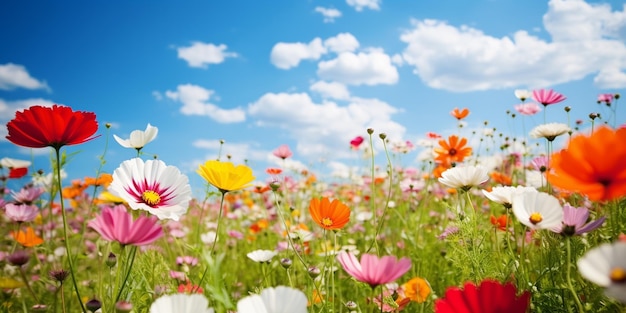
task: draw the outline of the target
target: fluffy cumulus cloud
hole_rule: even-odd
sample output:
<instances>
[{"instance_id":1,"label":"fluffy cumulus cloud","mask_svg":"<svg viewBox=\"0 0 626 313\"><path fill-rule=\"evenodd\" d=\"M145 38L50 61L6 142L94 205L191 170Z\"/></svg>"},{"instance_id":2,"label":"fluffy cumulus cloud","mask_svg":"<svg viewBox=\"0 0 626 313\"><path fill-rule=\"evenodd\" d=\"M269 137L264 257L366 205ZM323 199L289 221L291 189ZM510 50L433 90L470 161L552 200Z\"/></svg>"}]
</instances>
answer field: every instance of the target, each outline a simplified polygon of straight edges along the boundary
<instances>
[{"instance_id":1,"label":"fluffy cumulus cloud","mask_svg":"<svg viewBox=\"0 0 626 313\"><path fill-rule=\"evenodd\" d=\"M324 42L324 46L329 50L336 53L347 52L353 52L359 47L359 43L357 39L350 33L341 33L336 36L328 38Z\"/></svg>"},{"instance_id":2,"label":"fluffy cumulus cloud","mask_svg":"<svg viewBox=\"0 0 626 313\"><path fill-rule=\"evenodd\" d=\"M317 81L310 86L310 90L315 92L319 94L324 98L329 99L335 99L344 100L349 98L350 94L346 86L343 84L336 82Z\"/></svg>"},{"instance_id":3,"label":"fluffy cumulus cloud","mask_svg":"<svg viewBox=\"0 0 626 313\"><path fill-rule=\"evenodd\" d=\"M407 44L403 54L404 61L414 68L414 72L430 87L458 92L519 87L543 87L580 79L590 75L596 75L594 81L602 88L626 88L626 46L622 38L626 27L626 7L621 11L613 12L609 5L590 4L580 0L551 0L549 4L549 8L543 19L544 27L551 37L550 42L520 30L511 35L499 38L488 35L477 29L467 26L453 26L443 21L433 20L412 20L412 27L401 35L400 39Z\"/></svg>"},{"instance_id":4,"label":"fluffy cumulus cloud","mask_svg":"<svg viewBox=\"0 0 626 313\"><path fill-rule=\"evenodd\" d=\"M402 138L405 132L405 128L392 120L392 115L397 113L397 109L382 101L374 99L351 98L347 105L340 105L331 101L316 103L305 93L267 93L248 106L248 114L255 119L258 126L263 127L271 127L281 129L292 135L297 144L296 150L298 154L311 160L318 158L332 157L333 159L350 156L349 141L357 135L365 135L367 128L372 128L377 132L385 132L389 138Z\"/></svg>"},{"instance_id":5,"label":"fluffy cumulus cloud","mask_svg":"<svg viewBox=\"0 0 626 313\"><path fill-rule=\"evenodd\" d=\"M190 67L206 68L211 64L219 64L225 61L226 58L233 57L238 57L237 53L227 51L227 46L223 44L215 45L211 43L193 42L191 46L177 48L178 58L185 60Z\"/></svg>"},{"instance_id":6,"label":"fluffy cumulus cloud","mask_svg":"<svg viewBox=\"0 0 626 313\"><path fill-rule=\"evenodd\" d=\"M318 63L317 73L319 77L325 80L335 81L352 85L366 85L389 84L395 84L398 80L398 73L397 68L393 65L390 57L382 51L377 49L372 49L369 51L356 53L350 52L342 52L336 58Z\"/></svg>"},{"instance_id":7,"label":"fluffy cumulus cloud","mask_svg":"<svg viewBox=\"0 0 626 313\"><path fill-rule=\"evenodd\" d=\"M321 13L324 18L324 23L331 23L335 21L335 19L341 17L342 15L341 11L338 10L333 8L325 8L319 6L315 8L315 12Z\"/></svg>"},{"instance_id":8,"label":"fluffy cumulus cloud","mask_svg":"<svg viewBox=\"0 0 626 313\"><path fill-rule=\"evenodd\" d=\"M5 64L0 64L0 90L12 90L17 88L34 89L49 89L46 83L31 77L29 73L24 66L16 64L10 63Z\"/></svg>"},{"instance_id":9,"label":"fluffy cumulus cloud","mask_svg":"<svg viewBox=\"0 0 626 313\"><path fill-rule=\"evenodd\" d=\"M362 11L363 9L380 10L380 6L381 0L346 0L346 3L351 6L355 8L356 11Z\"/></svg>"},{"instance_id":10,"label":"fluffy cumulus cloud","mask_svg":"<svg viewBox=\"0 0 626 313\"><path fill-rule=\"evenodd\" d=\"M196 148L209 151L205 159L197 161L196 164L204 163L206 160L215 159L219 156L224 161L228 156L230 161L236 164L242 164L247 160L265 160L268 153L267 151L259 150L259 143L237 142L231 142L225 141L222 145L219 139L210 140L206 139L200 139L193 142L192 145Z\"/></svg>"},{"instance_id":11,"label":"fluffy cumulus cloud","mask_svg":"<svg viewBox=\"0 0 626 313\"><path fill-rule=\"evenodd\" d=\"M281 69L289 69L298 66L302 60L318 60L321 56L327 52L320 38L316 38L308 43L290 43L280 42L275 45L272 49L270 56L271 63Z\"/></svg>"},{"instance_id":12,"label":"fluffy cumulus cloud","mask_svg":"<svg viewBox=\"0 0 626 313\"><path fill-rule=\"evenodd\" d=\"M181 112L186 115L196 115L207 116L219 123L232 123L245 121L245 112L242 108L227 109L223 109L214 104L209 102L215 91L206 89L200 86L190 84L178 85L176 91L166 91L165 96L172 100L182 103Z\"/></svg>"}]
</instances>

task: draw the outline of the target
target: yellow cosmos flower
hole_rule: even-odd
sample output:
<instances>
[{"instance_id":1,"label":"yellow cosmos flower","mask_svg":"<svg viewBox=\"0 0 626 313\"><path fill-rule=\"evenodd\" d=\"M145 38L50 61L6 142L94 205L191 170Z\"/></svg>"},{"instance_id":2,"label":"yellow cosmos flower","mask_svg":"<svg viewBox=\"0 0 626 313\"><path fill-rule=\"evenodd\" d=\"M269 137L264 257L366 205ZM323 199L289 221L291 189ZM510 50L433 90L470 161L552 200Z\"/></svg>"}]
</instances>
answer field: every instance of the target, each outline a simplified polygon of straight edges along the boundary
<instances>
[{"instance_id":1,"label":"yellow cosmos flower","mask_svg":"<svg viewBox=\"0 0 626 313\"><path fill-rule=\"evenodd\" d=\"M253 175L252 169L244 165L239 165L235 166L232 162L223 162L215 160L210 160L199 166L197 173L214 186L224 193L241 189L251 186L252 181L256 178Z\"/></svg>"}]
</instances>

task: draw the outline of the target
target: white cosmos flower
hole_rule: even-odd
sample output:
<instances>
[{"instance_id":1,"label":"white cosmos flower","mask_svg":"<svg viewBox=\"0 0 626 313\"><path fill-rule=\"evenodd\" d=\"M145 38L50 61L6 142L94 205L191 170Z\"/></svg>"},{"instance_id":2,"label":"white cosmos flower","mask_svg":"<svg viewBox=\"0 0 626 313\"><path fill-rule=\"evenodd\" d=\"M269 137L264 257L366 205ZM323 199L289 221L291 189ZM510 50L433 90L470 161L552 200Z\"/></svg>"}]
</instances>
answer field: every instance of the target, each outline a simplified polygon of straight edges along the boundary
<instances>
[{"instance_id":1,"label":"white cosmos flower","mask_svg":"<svg viewBox=\"0 0 626 313\"><path fill-rule=\"evenodd\" d=\"M626 304L626 242L616 242L612 244L608 243L599 246L590 250L578 260L578 268L582 276L598 285L606 288L605 292L610 297L617 299Z\"/></svg>"},{"instance_id":2,"label":"white cosmos flower","mask_svg":"<svg viewBox=\"0 0 626 313\"><path fill-rule=\"evenodd\" d=\"M449 187L454 188L459 188L467 191L472 187L477 186L483 183L489 179L486 168L479 166L458 166L449 169L443 172L441 177L439 178L439 182Z\"/></svg>"},{"instance_id":3,"label":"white cosmos flower","mask_svg":"<svg viewBox=\"0 0 626 313\"><path fill-rule=\"evenodd\" d=\"M178 293L180 294L165 295L160 297L153 302L150 308L150 313L212 313L214 312L213 308L208 308L208 300L204 295L198 294L188 294Z\"/></svg>"},{"instance_id":4,"label":"white cosmos flower","mask_svg":"<svg viewBox=\"0 0 626 313\"><path fill-rule=\"evenodd\" d=\"M528 90L518 89L514 91L515 96L520 100L523 101L532 97L532 92L531 92Z\"/></svg>"},{"instance_id":5,"label":"white cosmos flower","mask_svg":"<svg viewBox=\"0 0 626 313\"><path fill-rule=\"evenodd\" d=\"M171 219L178 221L181 215L187 212L189 202L191 198L191 188L188 182L188 177L180 172L175 166L167 166L162 160L152 160L144 161L138 157L124 162L113 172L113 180L109 187L109 192L123 199L134 210L145 210L161 219Z\"/></svg>"},{"instance_id":6,"label":"white cosmos flower","mask_svg":"<svg viewBox=\"0 0 626 313\"><path fill-rule=\"evenodd\" d=\"M512 200L512 210L517 219L523 224L533 229L549 229L561 225L563 217L563 209L557 198L549 194L535 190L531 188L514 194Z\"/></svg>"},{"instance_id":7,"label":"white cosmos flower","mask_svg":"<svg viewBox=\"0 0 626 313\"><path fill-rule=\"evenodd\" d=\"M5 157L1 159L0 160L0 166L4 168L14 169L25 168L29 167L32 163L29 161L21 160Z\"/></svg>"},{"instance_id":8,"label":"white cosmos flower","mask_svg":"<svg viewBox=\"0 0 626 313\"><path fill-rule=\"evenodd\" d=\"M135 130L131 132L129 139L123 139L117 136L118 135L113 135L115 140L122 146L126 148L133 148L139 150L147 144L155 139L158 133L158 128L148 124L145 131L139 130Z\"/></svg>"},{"instance_id":9,"label":"white cosmos flower","mask_svg":"<svg viewBox=\"0 0 626 313\"><path fill-rule=\"evenodd\" d=\"M237 313L307 313L307 297L301 290L283 286L279 286L274 288L267 288L261 291L260 295L257 294L245 297L238 301L237 306Z\"/></svg>"},{"instance_id":10,"label":"white cosmos flower","mask_svg":"<svg viewBox=\"0 0 626 313\"><path fill-rule=\"evenodd\" d=\"M568 125L561 123L548 123L537 126L529 133L532 138L545 138L549 141L553 141L557 137L564 134L572 130Z\"/></svg>"},{"instance_id":11,"label":"white cosmos flower","mask_svg":"<svg viewBox=\"0 0 626 313\"><path fill-rule=\"evenodd\" d=\"M270 262L273 257L277 255L277 251L267 250L256 250L247 254L247 257L254 261L255 262L261 263L266 262Z\"/></svg>"},{"instance_id":12,"label":"white cosmos flower","mask_svg":"<svg viewBox=\"0 0 626 313\"><path fill-rule=\"evenodd\" d=\"M512 198L515 193L524 192L525 190L536 191L536 189L532 187L520 186L512 187L514 186L497 186L493 187L491 191L482 190L483 194L489 199L494 202L501 204L507 208L511 208L512 204Z\"/></svg>"}]
</instances>

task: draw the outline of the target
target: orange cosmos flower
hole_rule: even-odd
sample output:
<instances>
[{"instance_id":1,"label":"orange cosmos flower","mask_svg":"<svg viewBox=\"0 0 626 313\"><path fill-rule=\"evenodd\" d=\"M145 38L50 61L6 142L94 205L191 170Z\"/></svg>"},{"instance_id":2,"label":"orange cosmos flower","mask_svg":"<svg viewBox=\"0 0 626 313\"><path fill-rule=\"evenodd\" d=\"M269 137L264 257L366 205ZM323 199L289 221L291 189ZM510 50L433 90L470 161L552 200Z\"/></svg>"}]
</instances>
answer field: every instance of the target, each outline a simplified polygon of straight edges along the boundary
<instances>
[{"instance_id":1,"label":"orange cosmos flower","mask_svg":"<svg viewBox=\"0 0 626 313\"><path fill-rule=\"evenodd\" d=\"M496 218L494 215L491 215L490 217L490 221L492 225L500 230L505 231L507 230L507 225L509 225L511 224L508 220L506 215L500 215L502 216Z\"/></svg>"},{"instance_id":2,"label":"orange cosmos flower","mask_svg":"<svg viewBox=\"0 0 626 313\"><path fill-rule=\"evenodd\" d=\"M32 227L27 227L25 231L20 230L17 232L11 231L10 233L13 238L24 247L33 247L41 244L45 241L35 233Z\"/></svg>"},{"instance_id":3,"label":"orange cosmos flower","mask_svg":"<svg viewBox=\"0 0 626 313\"><path fill-rule=\"evenodd\" d=\"M415 277L401 286L404 291L404 296L412 301L419 303L422 303L426 301L431 292L431 287L425 279L419 277Z\"/></svg>"},{"instance_id":4,"label":"orange cosmos flower","mask_svg":"<svg viewBox=\"0 0 626 313\"><path fill-rule=\"evenodd\" d=\"M66 199L74 199L82 195L85 190L88 186L81 181L77 179L72 181L72 185L68 187L63 188L62 191L62 197Z\"/></svg>"},{"instance_id":5,"label":"orange cosmos flower","mask_svg":"<svg viewBox=\"0 0 626 313\"><path fill-rule=\"evenodd\" d=\"M101 186L108 187L108 186L112 181L113 180L112 175L107 173L103 173L97 178L89 177L85 177L85 185L92 186Z\"/></svg>"},{"instance_id":6,"label":"orange cosmos flower","mask_svg":"<svg viewBox=\"0 0 626 313\"><path fill-rule=\"evenodd\" d=\"M460 121L461 120L468 116L469 114L470 113L468 108L464 108L461 110L457 109L459 108L455 108L449 113L458 120Z\"/></svg>"},{"instance_id":7,"label":"orange cosmos flower","mask_svg":"<svg viewBox=\"0 0 626 313\"><path fill-rule=\"evenodd\" d=\"M466 147L467 142L467 138L460 138L455 135L450 135L447 141L443 139L439 141L440 147L436 147L434 150L437 155L435 159L437 162L442 163L448 164L456 162L462 162L464 158L470 156L472 153L472 147Z\"/></svg>"},{"instance_id":8,"label":"orange cosmos flower","mask_svg":"<svg viewBox=\"0 0 626 313\"><path fill-rule=\"evenodd\" d=\"M492 172L490 175L491 179L495 182L505 186L509 186L512 185L512 178L509 176L503 173L499 172Z\"/></svg>"},{"instance_id":9,"label":"orange cosmos flower","mask_svg":"<svg viewBox=\"0 0 626 313\"><path fill-rule=\"evenodd\" d=\"M322 199L314 198L310 202L309 211L314 221L321 227L327 230L338 230L344 227L349 222L351 210L343 203L336 199L331 202L327 197L320 198Z\"/></svg>"},{"instance_id":10,"label":"orange cosmos flower","mask_svg":"<svg viewBox=\"0 0 626 313\"><path fill-rule=\"evenodd\" d=\"M581 135L573 137L566 148L552 155L550 165L551 170L547 174L547 179L553 186L585 195L592 201L607 201L620 198L626 195L626 145L626 127L615 130L603 125L589 136Z\"/></svg>"}]
</instances>

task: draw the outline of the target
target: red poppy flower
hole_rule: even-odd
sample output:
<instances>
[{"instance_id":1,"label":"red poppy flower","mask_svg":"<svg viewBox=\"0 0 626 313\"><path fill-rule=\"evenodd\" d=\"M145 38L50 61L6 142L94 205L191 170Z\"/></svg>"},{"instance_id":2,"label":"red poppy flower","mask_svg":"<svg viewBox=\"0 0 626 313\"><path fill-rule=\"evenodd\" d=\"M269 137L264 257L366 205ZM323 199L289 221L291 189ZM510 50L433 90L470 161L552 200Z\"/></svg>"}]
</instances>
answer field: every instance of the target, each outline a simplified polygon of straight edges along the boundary
<instances>
[{"instance_id":1,"label":"red poppy flower","mask_svg":"<svg viewBox=\"0 0 626 313\"><path fill-rule=\"evenodd\" d=\"M98 129L98 125L95 114L91 112L73 111L70 107L55 105L53 107L33 106L23 111L17 111L14 119L7 123L8 134L7 139L16 145L33 148L41 148L50 146L58 150L63 146L80 144L95 138L93 136Z\"/></svg>"},{"instance_id":2,"label":"red poppy flower","mask_svg":"<svg viewBox=\"0 0 626 313\"><path fill-rule=\"evenodd\" d=\"M28 173L28 168L11 168L9 172L9 178L20 178L24 176Z\"/></svg>"},{"instance_id":3,"label":"red poppy flower","mask_svg":"<svg viewBox=\"0 0 626 313\"><path fill-rule=\"evenodd\" d=\"M499 282L491 280L485 280L478 287L472 283L465 284L464 290L454 287L447 290L444 297L435 302L435 313L453 313L457 312L478 313L495 313L499 312L520 313L526 313L530 303L530 294L527 290L517 297L516 292L516 287L510 283L503 285Z\"/></svg>"}]
</instances>

